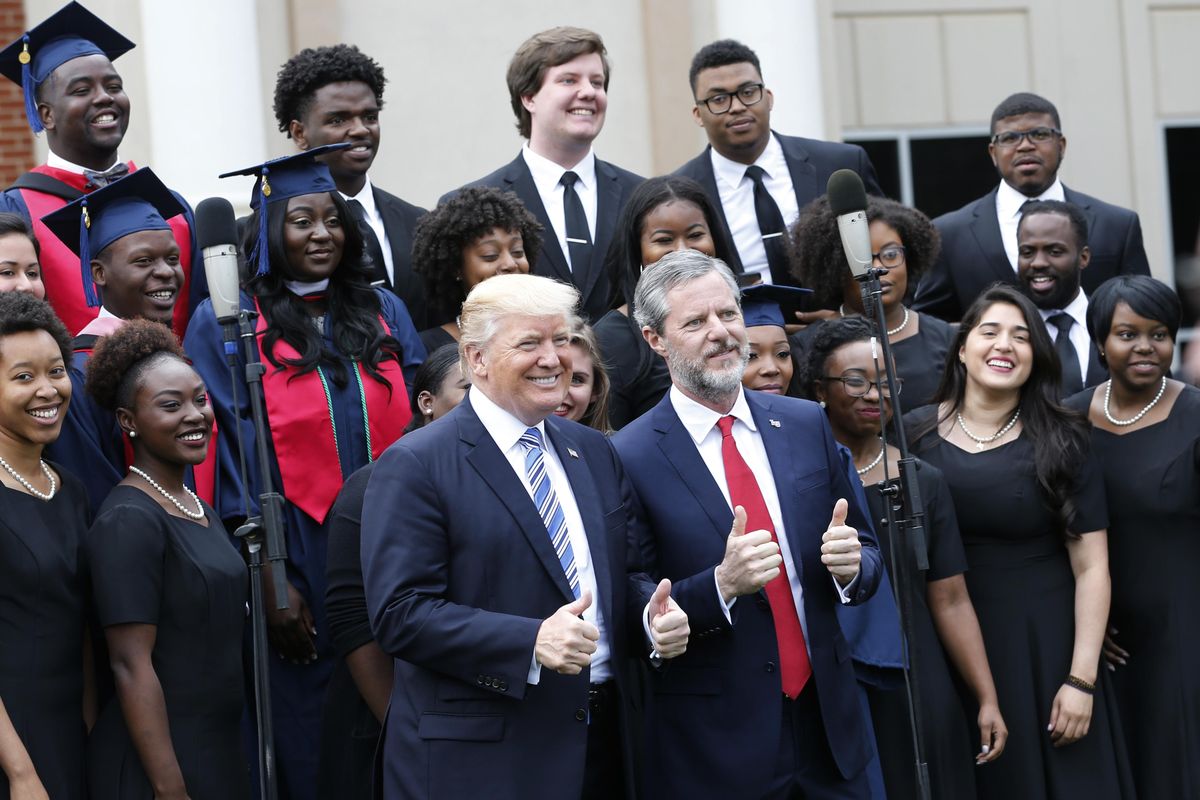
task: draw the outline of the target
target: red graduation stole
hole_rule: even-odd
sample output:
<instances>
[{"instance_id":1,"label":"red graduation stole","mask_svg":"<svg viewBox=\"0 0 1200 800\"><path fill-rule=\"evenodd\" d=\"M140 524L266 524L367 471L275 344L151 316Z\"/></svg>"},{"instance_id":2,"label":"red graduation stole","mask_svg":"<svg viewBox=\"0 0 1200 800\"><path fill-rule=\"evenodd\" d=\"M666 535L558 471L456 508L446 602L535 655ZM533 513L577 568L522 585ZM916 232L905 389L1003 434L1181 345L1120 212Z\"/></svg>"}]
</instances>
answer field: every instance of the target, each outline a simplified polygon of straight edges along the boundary
<instances>
[{"instance_id":1,"label":"red graduation stole","mask_svg":"<svg viewBox=\"0 0 1200 800\"><path fill-rule=\"evenodd\" d=\"M266 368L261 381L272 441L283 484L282 491L287 501L318 522L324 522L344 482L338 450L338 437L361 435L359 431L336 431L322 375L317 369L300 376L294 367L273 368L262 349L262 338L268 326L256 297L256 336L261 360ZM397 360L389 358L380 363L377 371L391 383L391 389L369 375L357 361L353 365L365 410L372 462L401 436L412 415L402 368ZM277 360L299 359L299 353L281 338L272 349ZM386 323L380 316L380 324L390 332Z\"/></svg>"}]
</instances>

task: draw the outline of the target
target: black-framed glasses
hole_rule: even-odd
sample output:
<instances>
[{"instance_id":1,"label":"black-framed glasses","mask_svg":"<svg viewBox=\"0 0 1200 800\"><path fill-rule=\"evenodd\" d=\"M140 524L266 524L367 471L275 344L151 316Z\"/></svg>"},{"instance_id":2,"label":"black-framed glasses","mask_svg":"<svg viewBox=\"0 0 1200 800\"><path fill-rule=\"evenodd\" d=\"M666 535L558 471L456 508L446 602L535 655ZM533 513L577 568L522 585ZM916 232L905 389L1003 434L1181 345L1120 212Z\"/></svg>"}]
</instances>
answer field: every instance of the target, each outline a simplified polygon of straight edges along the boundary
<instances>
[{"instance_id":1,"label":"black-framed glasses","mask_svg":"<svg viewBox=\"0 0 1200 800\"><path fill-rule=\"evenodd\" d=\"M728 113L732 107L732 101L735 96L745 107L753 106L762 100L764 93L764 83L747 83L737 88L735 92L729 92L719 93L702 100L697 100L697 105L704 105L711 114L718 115Z\"/></svg>"},{"instance_id":2,"label":"black-framed glasses","mask_svg":"<svg viewBox=\"0 0 1200 800\"><path fill-rule=\"evenodd\" d=\"M906 254L905 248L900 245L894 245L883 248L880 252L872 253L872 260L878 260L883 267L888 268L897 267L904 263Z\"/></svg>"},{"instance_id":3,"label":"black-framed glasses","mask_svg":"<svg viewBox=\"0 0 1200 800\"><path fill-rule=\"evenodd\" d=\"M1039 126L1025 131L1005 131L994 135L991 140L992 144L1002 148L1009 148L1016 147L1023 139L1027 138L1036 145L1047 143L1061 136L1061 131L1052 127Z\"/></svg>"},{"instance_id":4,"label":"black-framed glasses","mask_svg":"<svg viewBox=\"0 0 1200 800\"><path fill-rule=\"evenodd\" d=\"M864 374L856 372L849 372L841 376L822 376L822 380L841 382L847 395L853 397L863 397L869 392L871 387L876 387L882 397L889 399L900 394L903 386L903 379L897 376L894 393L886 380L878 381L869 381Z\"/></svg>"}]
</instances>

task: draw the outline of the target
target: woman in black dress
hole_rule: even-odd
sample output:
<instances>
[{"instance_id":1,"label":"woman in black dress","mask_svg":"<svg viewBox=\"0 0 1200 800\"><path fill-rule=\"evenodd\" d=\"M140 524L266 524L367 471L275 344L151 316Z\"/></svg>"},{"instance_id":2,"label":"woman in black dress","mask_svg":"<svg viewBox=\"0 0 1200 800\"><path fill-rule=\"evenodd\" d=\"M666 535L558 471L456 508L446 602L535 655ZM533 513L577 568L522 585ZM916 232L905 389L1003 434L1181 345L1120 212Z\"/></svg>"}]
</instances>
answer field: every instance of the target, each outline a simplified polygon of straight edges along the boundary
<instances>
[{"instance_id":1,"label":"woman in black dress","mask_svg":"<svg viewBox=\"0 0 1200 800\"><path fill-rule=\"evenodd\" d=\"M867 213L874 266L888 270L881 280L885 321L894 351L896 374L903 379L905 390L898 400L902 414L929 402L937 388L953 334L952 327L938 318L912 311L903 304L907 293L935 261L940 250L940 235L922 212L884 198L868 197ZM823 196L803 208L792 232L794 274L802 285L814 291L813 304L820 308L838 309L842 316L864 314L860 284L852 278L842 247L836 219ZM792 337L798 356L806 347L811 331L803 331Z\"/></svg>"},{"instance_id":2,"label":"woman in black dress","mask_svg":"<svg viewBox=\"0 0 1200 800\"><path fill-rule=\"evenodd\" d=\"M970 733L946 658L950 658L977 703L980 750L973 764L994 762L1004 749L1007 736L978 622L962 573L966 570L966 560L950 494L941 473L932 465L921 463L918 482L925 509L929 569L925 576L925 590L913 594L913 637L909 644L920 673L922 724L932 797L950 800L973 796L975 787ZM889 479L898 475L899 449L881 445L880 430L890 422L893 396L903 391L880 394L880 382L887 379L876 366L875 326L859 316L816 324L810 340L804 381L809 392L825 408L837 441L851 450L858 476L863 483L873 520L885 518L885 499L881 493L885 458ZM904 689L867 689L888 799L893 800L917 796L907 700ZM890 554L890 531L882 524L877 528L883 553ZM918 576L915 559L908 553L909 575ZM893 557L884 557L890 573Z\"/></svg>"},{"instance_id":3,"label":"woman in black dress","mask_svg":"<svg viewBox=\"0 0 1200 800\"><path fill-rule=\"evenodd\" d=\"M71 338L48 304L27 293L0 292L0 797L79 800L85 796L84 765L85 579L80 542L87 527L87 500L81 483L42 459L43 448L58 437L73 389L66 369L71 357Z\"/></svg>"},{"instance_id":4,"label":"woman in black dress","mask_svg":"<svg viewBox=\"0 0 1200 800\"><path fill-rule=\"evenodd\" d=\"M605 262L614 294L611 311L593 325L607 368L610 385L609 422L613 430L618 430L657 404L672 386L665 361L651 350L633 317L632 304L637 283L643 269L652 265L671 251L693 249L728 262L732 250L723 224L701 186L691 179L677 176L662 176L648 179L633 190L618 219Z\"/></svg>"},{"instance_id":5,"label":"woman in black dress","mask_svg":"<svg viewBox=\"0 0 1200 800\"><path fill-rule=\"evenodd\" d=\"M1182 310L1173 289L1147 276L1119 276L1103 284L1088 301L1088 330L1112 379L1067 400L1067 405L1087 414L1092 424L1092 447L1104 471L1110 521L1108 541L1112 588L1108 653L1138 795L1148 798L1200 797L1200 647L1194 629L1200 614L1200 584L1195 573L1200 562L1200 390L1168 377Z\"/></svg>"},{"instance_id":6,"label":"woman in black dress","mask_svg":"<svg viewBox=\"0 0 1200 800\"><path fill-rule=\"evenodd\" d=\"M419 333L428 353L448 343L455 343L460 339L457 319L466 296L475 285L498 274L518 273L527 274L532 270L541 247L542 227L514 193L491 187L468 187L458 191L420 219L414 232L412 260L414 271L424 279L428 320L440 323Z\"/></svg>"},{"instance_id":7,"label":"woman in black dress","mask_svg":"<svg viewBox=\"0 0 1200 800\"><path fill-rule=\"evenodd\" d=\"M567 395L555 414L608 434L613 433L609 420L608 412L610 387L607 371L594 330L588 324L582 323L572 331L570 343L571 363L571 377Z\"/></svg>"},{"instance_id":8,"label":"woman in black dress","mask_svg":"<svg viewBox=\"0 0 1200 800\"><path fill-rule=\"evenodd\" d=\"M963 317L935 401L939 404L914 411L908 424L916 455L940 468L950 488L967 555L967 584L978 616L999 699L1010 733L1005 756L976 774L978 795L983 798L1123 798L1133 796L1128 766L1107 674L1098 670L1110 595L1103 479L1090 448L1085 420L1057 403L1061 367L1036 307L1014 287L997 283L983 293Z\"/></svg>"},{"instance_id":9,"label":"woman in black dress","mask_svg":"<svg viewBox=\"0 0 1200 800\"><path fill-rule=\"evenodd\" d=\"M170 330L158 323L135 319L99 341L88 366L87 389L101 406L114 411L134 450L130 472L105 500L85 540L98 616L107 642L115 695L105 700L88 745L88 778L92 800L168 798L248 798L248 770L240 749L239 725L243 710L242 636L248 594L246 568L215 512L184 486L185 467L201 463L207 452L214 418L204 383L188 362Z\"/></svg>"}]
</instances>

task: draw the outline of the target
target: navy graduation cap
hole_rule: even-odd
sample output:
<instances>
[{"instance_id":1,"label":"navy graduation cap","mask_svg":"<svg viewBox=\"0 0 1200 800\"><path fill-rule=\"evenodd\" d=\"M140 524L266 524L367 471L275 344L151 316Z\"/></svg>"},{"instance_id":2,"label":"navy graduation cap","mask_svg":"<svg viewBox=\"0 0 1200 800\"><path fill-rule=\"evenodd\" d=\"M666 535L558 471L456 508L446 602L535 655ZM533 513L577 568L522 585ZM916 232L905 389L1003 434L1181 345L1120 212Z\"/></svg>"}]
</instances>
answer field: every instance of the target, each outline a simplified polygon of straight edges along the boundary
<instances>
[{"instance_id":1,"label":"navy graduation cap","mask_svg":"<svg viewBox=\"0 0 1200 800\"><path fill-rule=\"evenodd\" d=\"M112 60L134 48L135 44L77 2L70 2L32 29L0 51L0 73L22 87L27 118L34 133L44 130L37 112L35 96L36 89L56 68L73 59L89 55L101 54Z\"/></svg>"},{"instance_id":2,"label":"navy graduation cap","mask_svg":"<svg viewBox=\"0 0 1200 800\"><path fill-rule=\"evenodd\" d=\"M115 241L134 233L150 230L172 230L166 220L185 212L182 204L149 168L141 168L110 184L85 195L42 218L42 222L68 247L80 257L81 275L88 306L100 306L91 272L92 255L100 253Z\"/></svg>"},{"instance_id":3,"label":"navy graduation cap","mask_svg":"<svg viewBox=\"0 0 1200 800\"><path fill-rule=\"evenodd\" d=\"M342 142L322 146L291 155L274 159L261 164L221 174L220 178L239 176L257 176L250 203L251 208L258 211L259 229L255 245L247 258L248 263L256 263L256 275L265 275L269 270L269 259L267 253L267 206L301 195L336 191L336 186L327 166L316 158L328 153L352 147L352 143Z\"/></svg>"},{"instance_id":4,"label":"navy graduation cap","mask_svg":"<svg viewBox=\"0 0 1200 800\"><path fill-rule=\"evenodd\" d=\"M770 284L756 284L742 289L742 308L745 327L772 326L785 327L785 310L787 320L796 321L792 312L800 309L807 297L813 293L810 289Z\"/></svg>"}]
</instances>

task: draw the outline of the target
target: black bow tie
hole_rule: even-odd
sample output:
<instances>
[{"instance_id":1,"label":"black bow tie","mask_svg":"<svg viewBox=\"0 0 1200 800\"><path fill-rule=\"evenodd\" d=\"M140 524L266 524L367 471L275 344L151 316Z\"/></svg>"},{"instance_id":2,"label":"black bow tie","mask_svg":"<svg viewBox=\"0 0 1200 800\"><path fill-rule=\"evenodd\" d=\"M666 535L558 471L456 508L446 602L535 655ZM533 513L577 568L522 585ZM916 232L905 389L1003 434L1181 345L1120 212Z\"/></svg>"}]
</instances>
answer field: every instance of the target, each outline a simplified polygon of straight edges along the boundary
<instances>
[{"instance_id":1,"label":"black bow tie","mask_svg":"<svg viewBox=\"0 0 1200 800\"><path fill-rule=\"evenodd\" d=\"M119 162L107 170L101 171L84 170L84 175L87 179L85 186L85 190L92 190L105 187L129 174L129 166L125 163Z\"/></svg>"}]
</instances>

